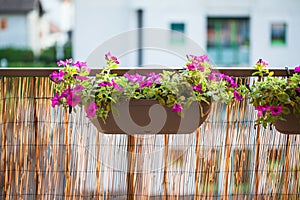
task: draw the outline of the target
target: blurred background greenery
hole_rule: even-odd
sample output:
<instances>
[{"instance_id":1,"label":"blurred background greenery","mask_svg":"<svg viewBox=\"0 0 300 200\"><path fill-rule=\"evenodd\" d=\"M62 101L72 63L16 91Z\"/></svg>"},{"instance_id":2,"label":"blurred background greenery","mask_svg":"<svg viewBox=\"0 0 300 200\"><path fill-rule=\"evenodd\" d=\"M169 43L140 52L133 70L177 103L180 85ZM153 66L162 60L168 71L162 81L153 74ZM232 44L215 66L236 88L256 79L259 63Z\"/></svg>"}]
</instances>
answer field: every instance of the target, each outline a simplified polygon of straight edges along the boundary
<instances>
[{"instance_id":1,"label":"blurred background greenery","mask_svg":"<svg viewBox=\"0 0 300 200\"><path fill-rule=\"evenodd\" d=\"M58 48L54 45L52 46L47 48L41 51L40 55L36 56L34 56L34 54L32 50L28 48L29 49L12 48L12 47L0 49L0 53L1 57L6 59L0 59L2 64L0 65L6 65L6 67L25 67L23 68L32 67L57 67L56 63L57 61L57 54ZM64 57L62 59L72 58L72 45L70 41L63 46Z\"/></svg>"}]
</instances>

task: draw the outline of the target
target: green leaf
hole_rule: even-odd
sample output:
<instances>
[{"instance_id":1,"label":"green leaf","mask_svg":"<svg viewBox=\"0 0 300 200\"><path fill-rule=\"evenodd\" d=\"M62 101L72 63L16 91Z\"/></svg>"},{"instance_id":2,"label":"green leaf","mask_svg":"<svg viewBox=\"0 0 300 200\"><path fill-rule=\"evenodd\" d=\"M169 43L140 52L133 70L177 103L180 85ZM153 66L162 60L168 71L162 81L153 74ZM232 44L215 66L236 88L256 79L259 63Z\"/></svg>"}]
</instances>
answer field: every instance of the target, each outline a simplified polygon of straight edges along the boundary
<instances>
[{"instance_id":1,"label":"green leaf","mask_svg":"<svg viewBox=\"0 0 300 200\"><path fill-rule=\"evenodd\" d=\"M284 106L283 105L282 110L283 114L286 115L290 114L290 111L288 107Z\"/></svg>"},{"instance_id":2,"label":"green leaf","mask_svg":"<svg viewBox=\"0 0 300 200\"><path fill-rule=\"evenodd\" d=\"M283 93L279 93L278 95L278 99L282 102L289 103L291 101L288 94L281 92Z\"/></svg>"}]
</instances>

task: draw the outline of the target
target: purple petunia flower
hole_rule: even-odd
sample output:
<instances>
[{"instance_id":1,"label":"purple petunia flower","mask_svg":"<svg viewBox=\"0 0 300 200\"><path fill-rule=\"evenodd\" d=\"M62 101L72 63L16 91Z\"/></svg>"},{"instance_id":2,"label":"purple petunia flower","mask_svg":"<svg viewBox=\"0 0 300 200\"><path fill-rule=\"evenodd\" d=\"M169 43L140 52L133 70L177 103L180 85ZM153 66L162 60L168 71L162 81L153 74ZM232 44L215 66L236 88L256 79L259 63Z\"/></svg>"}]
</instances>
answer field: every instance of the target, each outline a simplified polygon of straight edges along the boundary
<instances>
[{"instance_id":1,"label":"purple petunia flower","mask_svg":"<svg viewBox=\"0 0 300 200\"><path fill-rule=\"evenodd\" d=\"M242 97L235 89L233 93L236 100L241 101L244 99Z\"/></svg>"},{"instance_id":2,"label":"purple petunia flower","mask_svg":"<svg viewBox=\"0 0 300 200\"><path fill-rule=\"evenodd\" d=\"M67 66L67 65L72 63L73 62L72 58L70 59L66 59L65 61L61 60L57 62L57 65L60 66Z\"/></svg>"},{"instance_id":3,"label":"purple petunia flower","mask_svg":"<svg viewBox=\"0 0 300 200\"><path fill-rule=\"evenodd\" d=\"M64 80L63 78L66 73L60 70L59 72L55 71L50 74L49 77L53 82L58 83Z\"/></svg>"},{"instance_id":4,"label":"purple petunia flower","mask_svg":"<svg viewBox=\"0 0 300 200\"><path fill-rule=\"evenodd\" d=\"M152 73L147 74L147 78L148 82L151 82L156 84L160 84L160 78L161 80L162 76L158 74L153 73L155 72L150 72Z\"/></svg>"},{"instance_id":5,"label":"purple petunia flower","mask_svg":"<svg viewBox=\"0 0 300 200\"><path fill-rule=\"evenodd\" d=\"M205 55L197 56L193 55L189 55L189 57L198 62L202 62L206 61L209 62L210 60L208 56L204 54Z\"/></svg>"},{"instance_id":6,"label":"purple petunia flower","mask_svg":"<svg viewBox=\"0 0 300 200\"><path fill-rule=\"evenodd\" d=\"M120 91L124 91L124 88L121 88L113 79L112 81L112 86L116 89Z\"/></svg>"},{"instance_id":7,"label":"purple petunia flower","mask_svg":"<svg viewBox=\"0 0 300 200\"><path fill-rule=\"evenodd\" d=\"M257 109L258 113L258 115L257 113L258 117L261 117L265 111L269 110L270 108L270 106L266 104L262 105L260 105L255 108L256 111Z\"/></svg>"},{"instance_id":8,"label":"purple petunia flower","mask_svg":"<svg viewBox=\"0 0 300 200\"><path fill-rule=\"evenodd\" d=\"M88 118L91 118L96 116L96 112L98 107L95 102L91 102L87 109L86 108L86 113Z\"/></svg>"},{"instance_id":9,"label":"purple petunia flower","mask_svg":"<svg viewBox=\"0 0 300 200\"><path fill-rule=\"evenodd\" d=\"M59 98L64 98L69 96L71 90L69 85L68 89L64 90L61 94Z\"/></svg>"},{"instance_id":10,"label":"purple petunia flower","mask_svg":"<svg viewBox=\"0 0 300 200\"><path fill-rule=\"evenodd\" d=\"M237 82L236 84L234 80L233 79L230 83L230 87L235 88L237 88L238 87Z\"/></svg>"},{"instance_id":11,"label":"purple petunia flower","mask_svg":"<svg viewBox=\"0 0 300 200\"><path fill-rule=\"evenodd\" d=\"M191 71L196 69L195 63L191 62L193 63L190 63L186 64L187 68L187 69Z\"/></svg>"},{"instance_id":12,"label":"purple petunia flower","mask_svg":"<svg viewBox=\"0 0 300 200\"><path fill-rule=\"evenodd\" d=\"M139 74L135 74L131 75L126 73L125 75L124 73L124 77L127 78L130 82L134 83L138 82L138 83L143 81L144 79L144 77Z\"/></svg>"},{"instance_id":13,"label":"purple petunia flower","mask_svg":"<svg viewBox=\"0 0 300 200\"><path fill-rule=\"evenodd\" d=\"M77 61L77 62L71 65L77 67L77 72L80 72L80 70L84 70L88 72L89 74L91 70L89 67L88 67L86 62Z\"/></svg>"},{"instance_id":14,"label":"purple petunia flower","mask_svg":"<svg viewBox=\"0 0 300 200\"><path fill-rule=\"evenodd\" d=\"M262 111L258 111L257 116L260 117L262 116L264 112Z\"/></svg>"},{"instance_id":15,"label":"purple petunia flower","mask_svg":"<svg viewBox=\"0 0 300 200\"><path fill-rule=\"evenodd\" d=\"M81 85L77 85L73 88L73 92L80 92L85 88Z\"/></svg>"},{"instance_id":16,"label":"purple petunia flower","mask_svg":"<svg viewBox=\"0 0 300 200\"><path fill-rule=\"evenodd\" d=\"M256 64L260 64L265 67L268 66L268 63L265 61L261 59L259 59Z\"/></svg>"},{"instance_id":17,"label":"purple petunia flower","mask_svg":"<svg viewBox=\"0 0 300 200\"><path fill-rule=\"evenodd\" d=\"M204 92L202 90L202 86L203 85L199 84L191 87L194 88L192 89L199 91L200 93Z\"/></svg>"},{"instance_id":18,"label":"purple petunia flower","mask_svg":"<svg viewBox=\"0 0 300 200\"><path fill-rule=\"evenodd\" d=\"M294 72L296 73L300 73L300 66L296 67L295 66Z\"/></svg>"},{"instance_id":19,"label":"purple petunia flower","mask_svg":"<svg viewBox=\"0 0 300 200\"><path fill-rule=\"evenodd\" d=\"M182 108L181 104L177 103L175 103L172 109L172 112L181 112L183 108Z\"/></svg>"},{"instance_id":20,"label":"purple petunia flower","mask_svg":"<svg viewBox=\"0 0 300 200\"><path fill-rule=\"evenodd\" d=\"M110 61L111 60L115 62L117 64L119 64L119 60L118 62L117 57L114 56L113 57L109 51L106 55L105 53L105 60Z\"/></svg>"},{"instance_id":21,"label":"purple petunia flower","mask_svg":"<svg viewBox=\"0 0 300 200\"><path fill-rule=\"evenodd\" d=\"M273 116L274 116L278 115L282 113L282 107L280 106L271 106L270 109L271 112Z\"/></svg>"},{"instance_id":22,"label":"purple petunia flower","mask_svg":"<svg viewBox=\"0 0 300 200\"><path fill-rule=\"evenodd\" d=\"M208 75L207 79L210 81L216 80L215 79L215 73L212 73L212 72Z\"/></svg>"},{"instance_id":23,"label":"purple petunia flower","mask_svg":"<svg viewBox=\"0 0 300 200\"><path fill-rule=\"evenodd\" d=\"M203 72L205 69L203 65L204 61L208 61L209 63L209 59L207 55L203 55L199 56L189 55L189 57L191 61L192 62L187 63L186 65L187 69L191 71L194 70L198 69L199 71Z\"/></svg>"},{"instance_id":24,"label":"purple petunia flower","mask_svg":"<svg viewBox=\"0 0 300 200\"><path fill-rule=\"evenodd\" d=\"M71 92L67 98L67 99L66 103L71 106L75 106L78 105L81 101L81 96L79 95L77 95L72 92Z\"/></svg>"},{"instance_id":25,"label":"purple petunia flower","mask_svg":"<svg viewBox=\"0 0 300 200\"><path fill-rule=\"evenodd\" d=\"M139 82L138 81L140 89L144 88L145 87L151 87L153 83L151 80L144 80Z\"/></svg>"},{"instance_id":26,"label":"purple petunia flower","mask_svg":"<svg viewBox=\"0 0 300 200\"><path fill-rule=\"evenodd\" d=\"M75 66L79 68L86 66L87 66L86 62L77 61L76 63L72 64L72 66Z\"/></svg>"},{"instance_id":27,"label":"purple petunia flower","mask_svg":"<svg viewBox=\"0 0 300 200\"><path fill-rule=\"evenodd\" d=\"M266 104L262 105L260 105L255 108L255 110L261 111L265 111L270 109L270 106Z\"/></svg>"},{"instance_id":28,"label":"purple petunia flower","mask_svg":"<svg viewBox=\"0 0 300 200\"><path fill-rule=\"evenodd\" d=\"M300 86L297 90L299 97L300 95Z\"/></svg>"},{"instance_id":29,"label":"purple petunia flower","mask_svg":"<svg viewBox=\"0 0 300 200\"><path fill-rule=\"evenodd\" d=\"M85 80L89 80L89 78L85 76L76 76L76 79L79 80L84 81Z\"/></svg>"},{"instance_id":30,"label":"purple petunia flower","mask_svg":"<svg viewBox=\"0 0 300 200\"><path fill-rule=\"evenodd\" d=\"M60 104L59 99L60 101L60 96L58 94L57 92L53 98L51 98L52 103L52 107L55 107L57 104L59 107Z\"/></svg>"},{"instance_id":31,"label":"purple petunia flower","mask_svg":"<svg viewBox=\"0 0 300 200\"><path fill-rule=\"evenodd\" d=\"M102 82L97 85L101 87L107 86L111 86L113 85L109 82L105 81Z\"/></svg>"}]
</instances>

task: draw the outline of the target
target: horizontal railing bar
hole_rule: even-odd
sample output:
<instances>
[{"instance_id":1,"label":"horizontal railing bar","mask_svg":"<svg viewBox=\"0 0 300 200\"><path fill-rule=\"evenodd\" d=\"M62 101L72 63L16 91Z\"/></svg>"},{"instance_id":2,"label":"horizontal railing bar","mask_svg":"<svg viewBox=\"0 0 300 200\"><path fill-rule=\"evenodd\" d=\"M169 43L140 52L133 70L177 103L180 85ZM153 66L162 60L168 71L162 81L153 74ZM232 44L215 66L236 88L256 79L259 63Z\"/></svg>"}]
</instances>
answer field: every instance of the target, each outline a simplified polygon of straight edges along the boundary
<instances>
[{"instance_id":1,"label":"horizontal railing bar","mask_svg":"<svg viewBox=\"0 0 300 200\"><path fill-rule=\"evenodd\" d=\"M62 68L50 68L52 69L46 68L0 68L0 76L11 77L46 77L50 75L53 71L57 71ZM139 73L143 74L151 72L155 72L157 73L162 71L163 70L180 70L180 68L119 68L117 69L113 69L112 72L118 74L118 75L122 75L128 72L133 73ZM256 71L255 70L251 68L214 68L215 70L228 75L238 77L247 77L252 76L252 73ZM287 76L287 73L286 69L273 68L273 69L269 68L270 71L274 71L274 75L277 76ZM101 69L92 69L90 74L93 76L101 71ZM293 73L293 69L290 69L290 73Z\"/></svg>"}]
</instances>

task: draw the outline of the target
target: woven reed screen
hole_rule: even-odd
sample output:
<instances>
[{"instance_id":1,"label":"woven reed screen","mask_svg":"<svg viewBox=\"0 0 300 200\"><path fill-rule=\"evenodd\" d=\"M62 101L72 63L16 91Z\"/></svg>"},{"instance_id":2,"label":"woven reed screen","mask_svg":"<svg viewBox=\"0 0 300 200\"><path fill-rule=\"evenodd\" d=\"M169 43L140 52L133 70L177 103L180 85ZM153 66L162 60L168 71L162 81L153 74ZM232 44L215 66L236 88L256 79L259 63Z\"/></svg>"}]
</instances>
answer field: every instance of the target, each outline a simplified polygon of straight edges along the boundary
<instances>
[{"instance_id":1,"label":"woven reed screen","mask_svg":"<svg viewBox=\"0 0 300 200\"><path fill-rule=\"evenodd\" d=\"M107 135L98 132L86 118L84 112L78 108L75 114L70 115L60 108L52 109L50 98L53 94L53 87L48 78L20 77L0 77L0 84L0 195L0 199L181 199L254 199L300 199L300 136L284 135L273 130L254 127L255 113L253 108L245 101L236 103L228 106L213 103L210 115L206 122L198 129L196 133L184 135L149 135L145 136Z\"/></svg>"}]
</instances>

